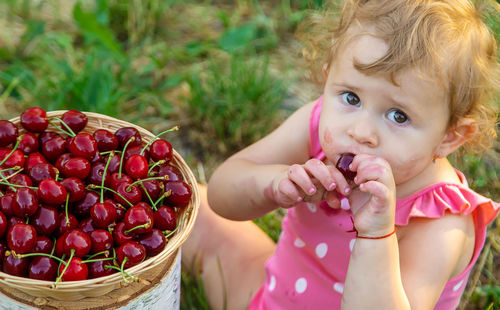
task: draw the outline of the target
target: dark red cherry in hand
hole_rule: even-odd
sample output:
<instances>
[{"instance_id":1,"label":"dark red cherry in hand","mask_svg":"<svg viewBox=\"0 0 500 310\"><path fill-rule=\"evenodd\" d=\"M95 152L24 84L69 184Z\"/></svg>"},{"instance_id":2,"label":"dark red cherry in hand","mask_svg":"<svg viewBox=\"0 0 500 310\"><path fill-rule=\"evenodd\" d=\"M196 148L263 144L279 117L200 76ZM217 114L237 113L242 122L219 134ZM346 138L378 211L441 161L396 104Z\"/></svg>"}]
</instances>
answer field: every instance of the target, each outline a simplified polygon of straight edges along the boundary
<instances>
[{"instance_id":1,"label":"dark red cherry in hand","mask_svg":"<svg viewBox=\"0 0 500 310\"><path fill-rule=\"evenodd\" d=\"M124 268L131 267L138 264L144 260L146 256L146 252L145 247L141 244L135 241L128 241L120 246L116 252L118 264L121 266L123 261L126 259L124 264Z\"/></svg>"},{"instance_id":2,"label":"dark red cherry in hand","mask_svg":"<svg viewBox=\"0 0 500 310\"><path fill-rule=\"evenodd\" d=\"M18 254L23 254L31 252L36 245L37 235L35 228L31 225L22 223L19 223L12 226L9 230L7 234L7 244L11 250Z\"/></svg>"},{"instance_id":3,"label":"dark red cherry in hand","mask_svg":"<svg viewBox=\"0 0 500 310\"><path fill-rule=\"evenodd\" d=\"M88 266L84 263L82 259L78 257L73 257L70 261L66 259L66 264L69 261L68 267L64 273L65 265L61 264L59 267L59 274L62 274L61 281L73 281L86 280L88 277Z\"/></svg>"},{"instance_id":4,"label":"dark red cherry in hand","mask_svg":"<svg viewBox=\"0 0 500 310\"><path fill-rule=\"evenodd\" d=\"M69 256L74 249L74 256L79 257L83 257L89 253L91 248L91 241L89 236L84 232L80 229L76 228L70 231L69 231L66 237L63 241L63 249L65 254Z\"/></svg>"},{"instance_id":5,"label":"dark red cherry in hand","mask_svg":"<svg viewBox=\"0 0 500 310\"><path fill-rule=\"evenodd\" d=\"M133 179L142 179L146 177L149 169L147 160L144 156L140 155L132 155L126 162L125 166L125 170L127 174L128 175Z\"/></svg>"},{"instance_id":6,"label":"dark red cherry in hand","mask_svg":"<svg viewBox=\"0 0 500 310\"><path fill-rule=\"evenodd\" d=\"M353 153L343 153L337 162L336 167L344 176L348 181L352 181L356 175L356 172L350 170L349 167L353 160L355 156Z\"/></svg>"},{"instance_id":7,"label":"dark red cherry in hand","mask_svg":"<svg viewBox=\"0 0 500 310\"><path fill-rule=\"evenodd\" d=\"M42 280L49 281L53 281L56 279L57 275L58 264L55 259L45 256L35 256L31 261L28 267L29 277L32 279Z\"/></svg>"},{"instance_id":8,"label":"dark red cherry in hand","mask_svg":"<svg viewBox=\"0 0 500 310\"><path fill-rule=\"evenodd\" d=\"M21 114L20 121L21 125L28 131L33 132L43 132L48 126L48 120L46 116L46 111L39 107L32 107L27 109Z\"/></svg>"},{"instance_id":9,"label":"dark red cherry in hand","mask_svg":"<svg viewBox=\"0 0 500 310\"><path fill-rule=\"evenodd\" d=\"M182 207L186 206L189 202L192 194L191 189L189 185L183 181L172 181L170 182L166 182L165 185L166 200L168 204L173 206Z\"/></svg>"},{"instance_id":10,"label":"dark red cherry in hand","mask_svg":"<svg viewBox=\"0 0 500 310\"><path fill-rule=\"evenodd\" d=\"M15 143L18 136L18 130L17 126L13 123L7 120L0 120L0 146L7 146L11 144Z\"/></svg>"},{"instance_id":11,"label":"dark red cherry in hand","mask_svg":"<svg viewBox=\"0 0 500 310\"><path fill-rule=\"evenodd\" d=\"M77 133L84 129L87 124L88 120L86 115L83 113L79 111L73 110L69 110L64 113L61 118L62 121L71 128L74 133Z\"/></svg>"},{"instance_id":12,"label":"dark red cherry in hand","mask_svg":"<svg viewBox=\"0 0 500 310\"><path fill-rule=\"evenodd\" d=\"M68 150L76 157L82 157L88 160L92 160L98 150L97 147L97 143L93 136L87 133L78 133L76 136L71 138L68 144Z\"/></svg>"},{"instance_id":13,"label":"dark red cherry in hand","mask_svg":"<svg viewBox=\"0 0 500 310\"><path fill-rule=\"evenodd\" d=\"M164 160L168 162L172 160L173 152L172 145L167 141L163 139L159 139L155 141L150 145L150 157L155 161Z\"/></svg>"}]
</instances>

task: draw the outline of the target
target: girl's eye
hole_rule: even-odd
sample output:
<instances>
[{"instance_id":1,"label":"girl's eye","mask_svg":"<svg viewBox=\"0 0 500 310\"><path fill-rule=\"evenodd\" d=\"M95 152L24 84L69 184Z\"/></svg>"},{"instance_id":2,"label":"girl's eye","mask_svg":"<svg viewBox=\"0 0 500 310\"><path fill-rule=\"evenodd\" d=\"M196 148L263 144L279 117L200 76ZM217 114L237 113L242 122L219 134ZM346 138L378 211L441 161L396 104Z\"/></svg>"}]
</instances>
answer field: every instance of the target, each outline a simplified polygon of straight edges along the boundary
<instances>
[{"instance_id":1,"label":"girl's eye","mask_svg":"<svg viewBox=\"0 0 500 310\"><path fill-rule=\"evenodd\" d=\"M359 106L360 104L360 100L357 95L351 92L345 92L341 94L342 98L342 99L346 104L355 106Z\"/></svg>"},{"instance_id":2,"label":"girl's eye","mask_svg":"<svg viewBox=\"0 0 500 310\"><path fill-rule=\"evenodd\" d=\"M387 114L388 119L398 124L404 124L408 122L409 120L406 114L401 111L397 110L392 110Z\"/></svg>"}]
</instances>

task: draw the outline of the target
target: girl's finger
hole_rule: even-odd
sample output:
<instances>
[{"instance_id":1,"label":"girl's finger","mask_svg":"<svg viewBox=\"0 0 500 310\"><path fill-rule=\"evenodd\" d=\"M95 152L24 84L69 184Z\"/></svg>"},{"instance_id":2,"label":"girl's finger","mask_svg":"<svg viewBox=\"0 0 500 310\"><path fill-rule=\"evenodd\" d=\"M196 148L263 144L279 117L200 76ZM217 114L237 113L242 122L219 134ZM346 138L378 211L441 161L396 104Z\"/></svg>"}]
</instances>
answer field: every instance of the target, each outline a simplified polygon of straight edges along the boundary
<instances>
[{"instance_id":1,"label":"girl's finger","mask_svg":"<svg viewBox=\"0 0 500 310\"><path fill-rule=\"evenodd\" d=\"M313 195L316 191L316 187L313 183L309 175L303 167L303 165L295 164L290 166L288 170L288 178L299 187L302 191L308 195Z\"/></svg>"},{"instance_id":2,"label":"girl's finger","mask_svg":"<svg viewBox=\"0 0 500 310\"><path fill-rule=\"evenodd\" d=\"M277 191L278 193L278 202L282 204L284 203L287 204L294 204L302 201L304 199L303 198L300 194L299 190L297 189L295 184L290 180L285 178L286 179L283 179L279 182Z\"/></svg>"},{"instance_id":3,"label":"girl's finger","mask_svg":"<svg viewBox=\"0 0 500 310\"><path fill-rule=\"evenodd\" d=\"M336 186L334 178L331 173L329 167L321 161L317 159L312 159L307 161L304 165L305 168L308 173L320 182L323 187L328 191L332 191Z\"/></svg>"}]
</instances>

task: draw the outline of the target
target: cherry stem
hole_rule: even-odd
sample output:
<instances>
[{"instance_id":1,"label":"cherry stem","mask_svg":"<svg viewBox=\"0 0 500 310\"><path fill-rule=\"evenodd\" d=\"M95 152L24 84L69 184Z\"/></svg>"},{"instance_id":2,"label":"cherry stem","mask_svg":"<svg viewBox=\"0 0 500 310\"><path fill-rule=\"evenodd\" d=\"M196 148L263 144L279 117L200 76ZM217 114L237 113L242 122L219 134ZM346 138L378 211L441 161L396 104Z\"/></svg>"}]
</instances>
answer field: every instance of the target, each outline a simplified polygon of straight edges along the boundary
<instances>
[{"instance_id":1,"label":"cherry stem","mask_svg":"<svg viewBox=\"0 0 500 310\"><path fill-rule=\"evenodd\" d=\"M24 188L29 188L35 190L39 189L37 187L33 187L22 185L14 184L7 182L0 182L0 185L5 185L13 187Z\"/></svg>"},{"instance_id":2,"label":"cherry stem","mask_svg":"<svg viewBox=\"0 0 500 310\"><path fill-rule=\"evenodd\" d=\"M65 211L66 225L69 225L70 221L69 222L68 208L69 196L70 196L68 192L67 195L65 203Z\"/></svg>"},{"instance_id":3,"label":"cherry stem","mask_svg":"<svg viewBox=\"0 0 500 310\"><path fill-rule=\"evenodd\" d=\"M43 253L35 253L21 254L17 254L13 252L14 253L12 253L15 258L20 258L36 256L44 256L52 258L66 265L68 264L65 261L58 257L51 254Z\"/></svg>"},{"instance_id":4,"label":"cherry stem","mask_svg":"<svg viewBox=\"0 0 500 310\"><path fill-rule=\"evenodd\" d=\"M103 172L101 183L100 201L100 203L103 203L104 197L104 186L106 174L111 160L114 155L114 152L112 151L109 156L105 166L105 168Z\"/></svg>"},{"instance_id":5,"label":"cherry stem","mask_svg":"<svg viewBox=\"0 0 500 310\"><path fill-rule=\"evenodd\" d=\"M114 190L110 188L102 186L98 186L94 184L90 184L89 183L88 188L92 189L103 188L112 192L117 195L125 201L132 207L134 205L130 202L124 197L120 194ZM0 183L1 185L1 181Z\"/></svg>"},{"instance_id":6,"label":"cherry stem","mask_svg":"<svg viewBox=\"0 0 500 310\"><path fill-rule=\"evenodd\" d=\"M72 129L61 119L57 117L53 117L51 118L60 121L68 131L66 131L61 128L53 123L52 120L49 120L50 123L55 127L68 135L72 137L75 137L76 135Z\"/></svg>"},{"instance_id":7,"label":"cherry stem","mask_svg":"<svg viewBox=\"0 0 500 310\"><path fill-rule=\"evenodd\" d=\"M22 139L23 135L17 137L16 143L14 147L8 155L0 162L0 166L6 162L15 151L18 147Z\"/></svg>"},{"instance_id":8,"label":"cherry stem","mask_svg":"<svg viewBox=\"0 0 500 310\"><path fill-rule=\"evenodd\" d=\"M154 204L155 206L159 204L163 199L169 196L170 196L171 192L172 191L168 191L164 193L157 199L157 200Z\"/></svg>"},{"instance_id":9,"label":"cherry stem","mask_svg":"<svg viewBox=\"0 0 500 310\"><path fill-rule=\"evenodd\" d=\"M141 181L140 185L143 189L151 204L152 204L152 208L156 211L157 210L156 206L153 201L149 193L142 182Z\"/></svg>"},{"instance_id":10,"label":"cherry stem","mask_svg":"<svg viewBox=\"0 0 500 310\"><path fill-rule=\"evenodd\" d=\"M65 267L62 272L56 279L55 283L56 283L60 282L64 274L69 266L70 263L74 255L75 251L75 249L71 249L70 257L69 257L68 261L65 265Z\"/></svg>"},{"instance_id":11,"label":"cherry stem","mask_svg":"<svg viewBox=\"0 0 500 310\"><path fill-rule=\"evenodd\" d=\"M167 234L165 235L165 239L166 239L176 232L179 228L181 226L182 226L186 218L187 218L188 212L186 212L186 213L181 221L176 227L175 229L171 231Z\"/></svg>"},{"instance_id":12,"label":"cherry stem","mask_svg":"<svg viewBox=\"0 0 500 310\"><path fill-rule=\"evenodd\" d=\"M110 253L108 252L110 251L106 250L101 252L95 253L87 257L87 259L91 259L95 257L103 254L104 255L107 257L108 257Z\"/></svg>"},{"instance_id":13,"label":"cherry stem","mask_svg":"<svg viewBox=\"0 0 500 310\"><path fill-rule=\"evenodd\" d=\"M107 257L105 258L95 259L91 259L83 260L82 263L88 263L102 261L112 260L115 258L111 257Z\"/></svg>"},{"instance_id":14,"label":"cherry stem","mask_svg":"<svg viewBox=\"0 0 500 310\"><path fill-rule=\"evenodd\" d=\"M105 265L104 268L107 269L114 269L119 271L122 272L122 276L123 278L123 274L124 274L133 280L134 282L136 279L137 278L131 275L127 272L118 267L110 265ZM125 279L126 283L128 283L130 282L127 282Z\"/></svg>"},{"instance_id":15,"label":"cherry stem","mask_svg":"<svg viewBox=\"0 0 500 310\"><path fill-rule=\"evenodd\" d=\"M119 178L121 178L121 174L122 170L123 162L126 149L130 143L134 141L135 139L135 137L133 135L126 143L123 148L120 161L119 172Z\"/></svg>"},{"instance_id":16,"label":"cherry stem","mask_svg":"<svg viewBox=\"0 0 500 310\"><path fill-rule=\"evenodd\" d=\"M147 175L151 175L150 174L153 168L159 165L166 163L166 160L162 160L164 159L160 160L156 162L153 163L149 169Z\"/></svg>"},{"instance_id":17,"label":"cherry stem","mask_svg":"<svg viewBox=\"0 0 500 310\"><path fill-rule=\"evenodd\" d=\"M148 222L144 224L140 225L138 225L128 230L126 230L125 229L124 234L128 235L129 233L133 231L141 228L145 228L148 229L152 224L150 219L148 219Z\"/></svg>"},{"instance_id":18,"label":"cherry stem","mask_svg":"<svg viewBox=\"0 0 500 310\"><path fill-rule=\"evenodd\" d=\"M121 264L120 271L122 275L122 277L125 282L125 283L129 283L133 281L134 279L135 281L135 277L132 276L132 281L127 280L124 275L125 275L124 267L125 263L129 260L128 257L124 257L124 258Z\"/></svg>"},{"instance_id":19,"label":"cherry stem","mask_svg":"<svg viewBox=\"0 0 500 310\"><path fill-rule=\"evenodd\" d=\"M139 179L132 183L127 187L127 191L129 191L131 187L132 186L140 183L142 186L142 182L146 181L155 180L168 180L168 176L167 175L163 177L152 177L143 179Z\"/></svg>"},{"instance_id":20,"label":"cherry stem","mask_svg":"<svg viewBox=\"0 0 500 310\"><path fill-rule=\"evenodd\" d=\"M156 135L153 139L148 142L141 151L140 154L141 156L145 151L152 143L158 139L158 137L164 134L172 131L176 131L179 130L179 125L178 127L177 125L173 127Z\"/></svg>"},{"instance_id":21,"label":"cherry stem","mask_svg":"<svg viewBox=\"0 0 500 310\"><path fill-rule=\"evenodd\" d=\"M109 151L106 151L98 153L102 156L103 155L107 155L113 152L113 153L117 152L119 153L123 153L119 150L113 150Z\"/></svg>"},{"instance_id":22,"label":"cherry stem","mask_svg":"<svg viewBox=\"0 0 500 310\"><path fill-rule=\"evenodd\" d=\"M0 172L3 172L13 170L21 170L22 172L23 168L18 166L16 166L12 167L3 169L0 170ZM20 173L18 172L16 171L16 173Z\"/></svg>"}]
</instances>

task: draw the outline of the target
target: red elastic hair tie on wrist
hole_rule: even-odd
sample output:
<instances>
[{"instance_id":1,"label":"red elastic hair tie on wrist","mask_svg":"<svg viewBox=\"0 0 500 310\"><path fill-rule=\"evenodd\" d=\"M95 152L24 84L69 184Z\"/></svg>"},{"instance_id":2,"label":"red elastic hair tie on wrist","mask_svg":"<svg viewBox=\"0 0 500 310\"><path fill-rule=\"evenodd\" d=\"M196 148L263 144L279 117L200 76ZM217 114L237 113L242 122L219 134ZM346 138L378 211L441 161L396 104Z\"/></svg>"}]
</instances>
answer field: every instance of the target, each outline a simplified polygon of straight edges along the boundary
<instances>
[{"instance_id":1,"label":"red elastic hair tie on wrist","mask_svg":"<svg viewBox=\"0 0 500 310\"><path fill-rule=\"evenodd\" d=\"M365 239L383 239L388 237L396 233L396 227L393 228L395 229L391 232L387 234L382 236L372 237L368 236L364 236L356 234L356 238Z\"/></svg>"}]
</instances>

